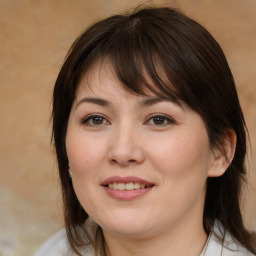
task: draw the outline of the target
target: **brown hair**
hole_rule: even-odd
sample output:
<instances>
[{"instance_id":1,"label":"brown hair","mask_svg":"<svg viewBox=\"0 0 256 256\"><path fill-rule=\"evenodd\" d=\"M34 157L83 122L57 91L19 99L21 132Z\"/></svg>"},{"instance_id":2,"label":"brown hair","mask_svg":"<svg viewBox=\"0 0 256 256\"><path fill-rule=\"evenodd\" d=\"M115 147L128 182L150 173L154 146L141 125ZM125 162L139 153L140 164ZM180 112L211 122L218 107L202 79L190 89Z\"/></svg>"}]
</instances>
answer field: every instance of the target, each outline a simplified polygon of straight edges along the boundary
<instances>
[{"instance_id":1,"label":"brown hair","mask_svg":"<svg viewBox=\"0 0 256 256\"><path fill-rule=\"evenodd\" d=\"M102 245L104 241L100 227L93 231L86 223L88 216L78 201L70 179L67 174L68 162L65 144L67 125L71 108L80 79L92 66L97 61L102 61L106 59L111 63L118 78L122 83L125 89L136 94L143 94L146 88L161 96L184 102L202 116L206 126L211 146L221 148L227 132L231 130L235 131L237 138L237 144L234 158L223 176L216 178L208 178L203 221L205 230L208 234L216 219L219 219L227 231L244 246L250 251L255 253L255 249L253 244L254 238L244 227L239 202L242 183L246 175L245 163L246 145L246 126L239 102L232 74L225 57L219 45L206 29L194 21L174 9L166 8L144 8L125 15L116 15L100 21L89 28L74 42L60 71L55 85L53 97L53 137L55 145L62 188L64 207L65 224L70 245L78 255L80 247L90 242L98 249L98 239ZM148 76L154 85L148 84ZM160 74L159 70L163 71L165 78Z\"/></svg>"}]
</instances>

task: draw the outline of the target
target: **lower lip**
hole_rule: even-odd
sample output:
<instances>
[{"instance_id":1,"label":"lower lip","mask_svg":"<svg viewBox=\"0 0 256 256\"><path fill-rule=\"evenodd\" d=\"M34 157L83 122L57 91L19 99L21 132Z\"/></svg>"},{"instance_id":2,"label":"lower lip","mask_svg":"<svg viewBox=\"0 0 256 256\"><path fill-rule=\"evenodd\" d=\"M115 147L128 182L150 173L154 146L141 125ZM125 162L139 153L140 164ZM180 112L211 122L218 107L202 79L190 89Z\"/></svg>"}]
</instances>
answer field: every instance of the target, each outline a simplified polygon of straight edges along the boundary
<instances>
[{"instance_id":1,"label":"lower lip","mask_svg":"<svg viewBox=\"0 0 256 256\"><path fill-rule=\"evenodd\" d=\"M108 195L116 199L123 200L132 200L140 197L144 195L150 191L153 187L143 188L145 189L131 190L117 190L109 188L104 186L103 188L104 188Z\"/></svg>"}]
</instances>

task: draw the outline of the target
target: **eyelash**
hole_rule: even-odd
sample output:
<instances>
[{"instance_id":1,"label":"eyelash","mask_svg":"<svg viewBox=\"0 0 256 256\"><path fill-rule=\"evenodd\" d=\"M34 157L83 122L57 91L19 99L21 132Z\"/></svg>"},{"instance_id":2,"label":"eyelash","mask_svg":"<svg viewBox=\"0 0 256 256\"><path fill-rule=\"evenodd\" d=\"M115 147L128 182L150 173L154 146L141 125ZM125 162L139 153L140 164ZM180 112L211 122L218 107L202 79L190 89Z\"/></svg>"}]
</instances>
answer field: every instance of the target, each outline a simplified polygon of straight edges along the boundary
<instances>
[{"instance_id":1,"label":"eyelash","mask_svg":"<svg viewBox=\"0 0 256 256\"><path fill-rule=\"evenodd\" d=\"M165 126L170 124L174 124L176 123L171 117L161 114L156 114L151 116L150 116L145 123L147 124L147 123L150 125L161 126ZM157 123L149 124L149 123L152 119L153 122L154 118L156 121L156 118L160 119L166 123L162 124L155 124Z\"/></svg>"},{"instance_id":2,"label":"eyelash","mask_svg":"<svg viewBox=\"0 0 256 256\"><path fill-rule=\"evenodd\" d=\"M104 116L96 114L92 114L92 115L87 116L83 119L82 119L81 123L84 125L92 126L96 126L105 125L106 123L94 124L96 123L90 123L91 120L93 122L93 120L97 119L95 118L99 118L104 122L106 121L108 125L109 124L111 123L108 121L107 120Z\"/></svg>"},{"instance_id":3,"label":"eyelash","mask_svg":"<svg viewBox=\"0 0 256 256\"><path fill-rule=\"evenodd\" d=\"M168 116L161 114L156 114L148 117L144 124L146 124L154 126L165 126L171 124L176 124L176 123L173 119ZM90 126L94 126L109 125L110 123L104 116L97 114L94 114L87 116L83 119L82 119L81 123L84 125ZM101 123L95 124L97 123L89 123L92 122L98 118L100 119ZM156 121L157 118L159 120L156 122L165 122L163 123L158 124L154 123L150 123L150 121Z\"/></svg>"}]
</instances>

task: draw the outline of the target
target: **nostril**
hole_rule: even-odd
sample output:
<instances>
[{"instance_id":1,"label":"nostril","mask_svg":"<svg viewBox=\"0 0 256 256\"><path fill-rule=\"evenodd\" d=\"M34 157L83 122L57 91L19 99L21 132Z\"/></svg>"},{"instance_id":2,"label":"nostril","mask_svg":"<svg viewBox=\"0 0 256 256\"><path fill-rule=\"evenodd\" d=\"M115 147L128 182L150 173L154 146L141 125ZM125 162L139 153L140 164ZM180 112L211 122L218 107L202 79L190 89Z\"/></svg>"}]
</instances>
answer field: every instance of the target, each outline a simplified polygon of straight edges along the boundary
<instances>
[{"instance_id":1,"label":"nostril","mask_svg":"<svg viewBox=\"0 0 256 256\"><path fill-rule=\"evenodd\" d=\"M114 159L114 158L110 160L110 163L114 164L118 164L118 165L126 167L127 166L132 165L137 163L138 162L134 159L127 160L125 159Z\"/></svg>"},{"instance_id":2,"label":"nostril","mask_svg":"<svg viewBox=\"0 0 256 256\"><path fill-rule=\"evenodd\" d=\"M130 163L133 163L137 161L133 159L132 159L127 161Z\"/></svg>"},{"instance_id":3,"label":"nostril","mask_svg":"<svg viewBox=\"0 0 256 256\"><path fill-rule=\"evenodd\" d=\"M140 148L135 149L128 146L126 147L121 148L119 147L113 147L109 149L108 156L108 161L112 164L118 164L122 166L132 165L142 163L144 159L144 157L143 150Z\"/></svg>"}]
</instances>

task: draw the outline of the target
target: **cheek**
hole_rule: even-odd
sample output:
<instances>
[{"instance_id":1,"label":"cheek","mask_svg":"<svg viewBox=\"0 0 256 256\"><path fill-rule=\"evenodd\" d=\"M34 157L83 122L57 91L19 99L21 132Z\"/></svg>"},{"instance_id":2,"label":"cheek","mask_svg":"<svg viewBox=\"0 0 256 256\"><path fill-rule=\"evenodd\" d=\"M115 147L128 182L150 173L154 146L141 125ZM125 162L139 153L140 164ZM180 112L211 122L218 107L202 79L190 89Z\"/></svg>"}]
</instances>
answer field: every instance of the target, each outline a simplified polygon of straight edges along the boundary
<instances>
[{"instance_id":1,"label":"cheek","mask_svg":"<svg viewBox=\"0 0 256 256\"><path fill-rule=\"evenodd\" d=\"M181 214L182 209L187 209L197 202L202 202L204 199L204 189L210 162L210 151L207 134L205 137L199 136L179 136L170 140L161 143L158 150L154 147L154 167L159 171L162 183L165 186L162 186L164 194L167 195L164 202L167 205L175 206L177 210L177 213Z\"/></svg>"},{"instance_id":2,"label":"cheek","mask_svg":"<svg viewBox=\"0 0 256 256\"><path fill-rule=\"evenodd\" d=\"M103 162L106 155L106 149L105 145L104 140L98 138L98 139L93 136L86 136L82 133L73 131L74 132L67 133L66 141L66 145L67 153L70 165L72 168L72 172L76 175L83 176L89 175L95 173L95 172Z\"/></svg>"},{"instance_id":3,"label":"cheek","mask_svg":"<svg viewBox=\"0 0 256 256\"><path fill-rule=\"evenodd\" d=\"M170 177L173 179L182 179L183 182L190 178L195 179L202 175L206 177L211 161L211 152L208 140L207 134L203 132L199 133L189 133L183 134L160 141L153 143L154 147L150 147L151 149L151 158L155 167L166 176Z\"/></svg>"},{"instance_id":4,"label":"cheek","mask_svg":"<svg viewBox=\"0 0 256 256\"><path fill-rule=\"evenodd\" d=\"M88 213L94 212L95 209L98 209L98 205L93 196L96 196L97 191L94 191L98 188L99 176L99 172L102 168L101 165L103 164L105 155L106 155L103 141L101 139L101 143L95 138L91 136L85 136L83 132L80 132L76 130L70 130L70 134L68 131L66 138L66 145L67 153L72 173L72 181L74 189L78 199L83 207L86 211Z\"/></svg>"}]
</instances>

